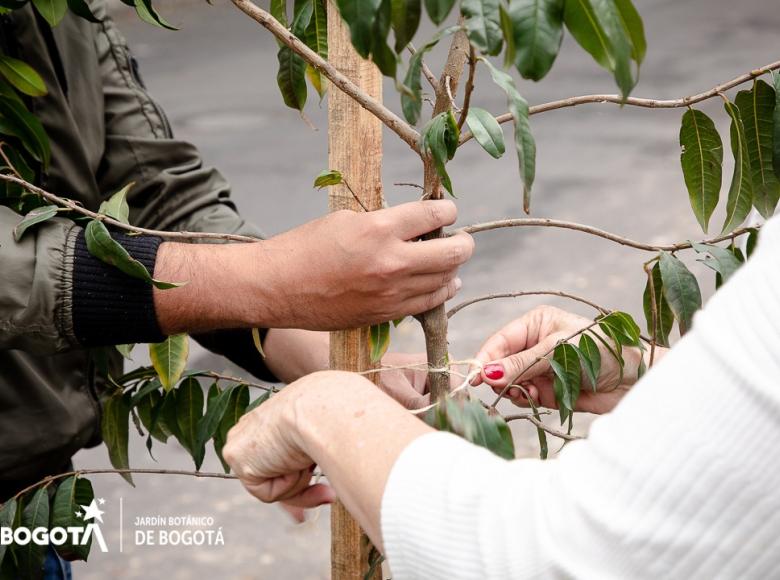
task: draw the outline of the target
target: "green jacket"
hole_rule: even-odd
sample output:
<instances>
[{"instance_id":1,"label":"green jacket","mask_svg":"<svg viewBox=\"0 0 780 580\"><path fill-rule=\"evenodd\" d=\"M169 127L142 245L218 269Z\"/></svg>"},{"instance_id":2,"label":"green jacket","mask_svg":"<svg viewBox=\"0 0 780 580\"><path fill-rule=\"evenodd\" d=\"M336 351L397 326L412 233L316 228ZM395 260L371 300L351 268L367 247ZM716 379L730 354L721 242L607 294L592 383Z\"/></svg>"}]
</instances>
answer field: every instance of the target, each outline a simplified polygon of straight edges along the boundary
<instances>
[{"instance_id":1,"label":"green jacket","mask_svg":"<svg viewBox=\"0 0 780 580\"><path fill-rule=\"evenodd\" d=\"M213 168L205 167L195 146L175 139L164 113L146 91L129 48L100 1L92 3L93 11L103 22L94 25L69 13L54 30L35 14L30 4L3 17L1 33L15 55L34 67L44 79L49 94L31 100L32 111L43 122L52 143L52 165L40 184L50 191L80 201L85 207L95 210L103 200L133 180L136 184L128 197L132 224L155 229L231 232L259 236L259 232L240 218L231 202L228 182ZM68 219L55 218L26 233L18 244L11 233L21 216L0 205L0 491L64 468L77 450L98 443L101 381L95 377L83 339L74 328L74 310L97 312L90 324L93 337L103 323L109 336L116 321L110 313L100 317L100 299L125 300L123 286L136 281L116 279L112 287L82 292L88 298L78 298L74 289L77 242L81 228ZM114 370L121 365L118 354L112 362ZM153 312L150 299L143 307Z\"/></svg>"}]
</instances>

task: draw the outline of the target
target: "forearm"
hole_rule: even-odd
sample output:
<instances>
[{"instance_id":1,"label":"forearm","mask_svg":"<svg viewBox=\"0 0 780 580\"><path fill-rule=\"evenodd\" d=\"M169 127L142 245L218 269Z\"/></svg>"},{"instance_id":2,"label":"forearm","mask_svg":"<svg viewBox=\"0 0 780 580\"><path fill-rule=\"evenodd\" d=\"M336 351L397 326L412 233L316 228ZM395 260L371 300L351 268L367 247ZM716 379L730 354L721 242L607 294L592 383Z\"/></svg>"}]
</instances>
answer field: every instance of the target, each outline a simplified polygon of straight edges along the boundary
<instances>
[{"instance_id":1,"label":"forearm","mask_svg":"<svg viewBox=\"0 0 780 580\"><path fill-rule=\"evenodd\" d=\"M296 405L296 431L300 439L300 446L321 468L336 491L339 498L380 550L382 546L380 515L382 498L390 471L403 450L415 439L433 430L369 382L354 375L340 373L327 376L318 389L309 391Z\"/></svg>"}]
</instances>

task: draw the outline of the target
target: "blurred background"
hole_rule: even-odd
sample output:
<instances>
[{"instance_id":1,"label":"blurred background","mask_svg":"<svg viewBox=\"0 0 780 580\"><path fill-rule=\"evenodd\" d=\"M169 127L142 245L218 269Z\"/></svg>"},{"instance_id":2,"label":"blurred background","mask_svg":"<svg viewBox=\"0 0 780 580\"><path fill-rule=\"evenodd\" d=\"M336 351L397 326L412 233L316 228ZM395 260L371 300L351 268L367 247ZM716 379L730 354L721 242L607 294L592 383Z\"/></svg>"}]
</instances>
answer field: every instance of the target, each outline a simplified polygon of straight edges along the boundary
<instances>
[{"instance_id":1,"label":"blurred background","mask_svg":"<svg viewBox=\"0 0 780 580\"><path fill-rule=\"evenodd\" d=\"M296 112L284 106L275 81L277 65L275 39L226 1L171 0L157 3L161 13L181 30L168 32L143 23L120 3L113 14L141 65L141 73L151 93L166 110L176 135L198 145L207 163L217 166L232 182L235 199L242 214L272 236L327 212L327 194L311 188L315 175L327 167L327 105L310 92L306 111L316 129L305 125ZM135 490L117 476L94 476L96 496L106 498L105 533L112 549L106 555L94 549L89 564L76 564L74 574L81 579L129 578L258 578L308 580L329 577L329 514L325 508L298 527L278 508L253 501L235 481L137 475ZM543 113L530 119L539 152L531 215L586 223L651 244L702 238L691 210L679 164L678 132L683 109L656 110L595 104ZM778 58L780 14L769 0L742 0L738 6L727 0L634 0L645 24L649 48L635 96L664 99L697 93ZM650 255L575 232L544 227L478 233L476 255L462 271L463 289L452 303L492 292L556 289L582 295L601 305L630 312L644 328L641 299L645 281L642 264ZM471 140L448 167L457 193L460 225L522 215L522 194L513 150L496 162ZM616 93L612 78L567 36L552 72L540 84L518 81L530 105L586 93ZM521 298L480 303L461 312L450 321L450 350L457 359L471 357L488 335L533 306L548 302L592 317L583 305L547 298ZM224 535L224 546L134 546L135 517L211 516ZM389 204L414 200L418 191L392 185L398 182L422 182L420 162L394 134L385 131L384 185ZM193 469L190 457L174 443L154 447L156 462L145 451L144 440L131 430L131 466ZM498 114L506 110L505 98L481 69L472 103ZM416 322L407 322L393 332L392 350L422 351L422 335ZM193 344L189 367L245 373ZM514 422L517 454L526 457L538 454L536 431ZM714 99L699 106L715 120L725 144L728 140L728 123L721 101ZM76 468L109 466L106 451L102 446L76 455ZM705 297L713 293L713 276L688 254L683 258L698 275ZM399 96L388 82L385 103L398 112ZM428 64L438 73L446 46L428 57ZM727 190L733 164L727 151L722 196ZM123 553L118 553L120 497L123 505ZM221 470L209 447L204 471ZM712 232L720 229L725 198L712 220ZM586 432L591 417L576 417L577 432ZM142 347L134 351L135 364L149 364ZM424 26L415 40L418 46L433 33Z\"/></svg>"}]
</instances>

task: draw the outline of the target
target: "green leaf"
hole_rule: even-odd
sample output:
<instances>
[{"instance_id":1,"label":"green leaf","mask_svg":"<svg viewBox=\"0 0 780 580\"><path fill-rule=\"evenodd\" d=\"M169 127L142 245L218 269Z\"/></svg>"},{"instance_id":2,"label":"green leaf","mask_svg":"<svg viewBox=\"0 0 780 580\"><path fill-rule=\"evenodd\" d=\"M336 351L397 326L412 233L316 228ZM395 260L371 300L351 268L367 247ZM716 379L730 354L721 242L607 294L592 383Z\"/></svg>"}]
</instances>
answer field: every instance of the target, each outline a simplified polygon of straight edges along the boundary
<instances>
[{"instance_id":1,"label":"green leaf","mask_svg":"<svg viewBox=\"0 0 780 580\"><path fill-rule=\"evenodd\" d=\"M444 21L444 20L449 14L456 0L425 0L425 9L433 23L437 25Z\"/></svg>"},{"instance_id":2,"label":"green leaf","mask_svg":"<svg viewBox=\"0 0 780 580\"><path fill-rule=\"evenodd\" d=\"M656 330L653 334L653 327L652 296L650 290L650 281L647 282L643 296L643 308L647 324L647 329L651 336L655 334L657 344L666 347L670 347L669 336L674 323L674 314L666 299L663 289L663 283L659 264L656 262L651 271L656 307Z\"/></svg>"},{"instance_id":3,"label":"green leaf","mask_svg":"<svg viewBox=\"0 0 780 580\"><path fill-rule=\"evenodd\" d=\"M0 528L13 528L17 513L18 504L16 499L8 499L2 506L0 509ZM2 570L2 565L7 551L8 545L4 543L0 543L0 570Z\"/></svg>"},{"instance_id":4,"label":"green leaf","mask_svg":"<svg viewBox=\"0 0 780 580\"><path fill-rule=\"evenodd\" d=\"M659 263L664 295L678 322L681 336L685 334L691 327L694 314L702 305L701 293L696 278L680 260L666 252L661 252Z\"/></svg>"},{"instance_id":5,"label":"green leaf","mask_svg":"<svg viewBox=\"0 0 780 580\"><path fill-rule=\"evenodd\" d=\"M28 228L34 225L48 220L56 216L58 211L58 207L54 205L46 205L31 210L15 227L13 232L15 241L19 242Z\"/></svg>"},{"instance_id":6,"label":"green leaf","mask_svg":"<svg viewBox=\"0 0 780 580\"><path fill-rule=\"evenodd\" d=\"M287 9L287 0L270 0L270 12L272 16L284 26L288 28Z\"/></svg>"},{"instance_id":7,"label":"green leaf","mask_svg":"<svg viewBox=\"0 0 780 580\"><path fill-rule=\"evenodd\" d=\"M718 202L722 179L723 148L721 140L713 121L701 111L690 109L683 115L680 132L681 164L685 181L689 194L692 209L704 232L707 232L709 220Z\"/></svg>"},{"instance_id":8,"label":"green leaf","mask_svg":"<svg viewBox=\"0 0 780 580\"><path fill-rule=\"evenodd\" d=\"M0 55L0 72L16 89L25 94L35 97L45 95L47 91L44 81L36 71L30 66L24 62L4 55Z\"/></svg>"},{"instance_id":9,"label":"green leaf","mask_svg":"<svg viewBox=\"0 0 780 580\"><path fill-rule=\"evenodd\" d=\"M326 0L312 0L312 4L313 12L303 38L307 46L313 50L326 61L328 57L327 26L327 11ZM310 81L322 100L327 90L327 82L320 72L314 67L307 64L306 73Z\"/></svg>"},{"instance_id":10,"label":"green leaf","mask_svg":"<svg viewBox=\"0 0 780 580\"><path fill-rule=\"evenodd\" d=\"M504 56L504 67L507 68L516 62L517 54L517 49L515 39L515 34L513 24L507 8L504 3L499 3L499 20L503 36L506 43L506 48ZM541 433L545 433L542 429Z\"/></svg>"},{"instance_id":11,"label":"green leaf","mask_svg":"<svg viewBox=\"0 0 780 580\"><path fill-rule=\"evenodd\" d=\"M731 119L731 148L735 161L735 165L726 208L726 219L721 233L730 232L742 223L749 213L753 202L753 195L752 174L745 130L739 109L727 100L724 104L727 113Z\"/></svg>"},{"instance_id":12,"label":"green leaf","mask_svg":"<svg viewBox=\"0 0 780 580\"><path fill-rule=\"evenodd\" d=\"M515 147L517 154L521 179L523 183L523 206L527 214L530 210L530 196L535 174L536 145L530 130L528 104L518 91L511 76L504 72L499 70L486 59L482 59L490 71L493 81L506 93L509 111L512 116L515 132Z\"/></svg>"},{"instance_id":13,"label":"green leaf","mask_svg":"<svg viewBox=\"0 0 780 580\"><path fill-rule=\"evenodd\" d=\"M562 424L566 421L573 412L580 393L581 383L580 360L576 349L568 343L560 343L555 348L553 356L549 361L554 374L553 388Z\"/></svg>"},{"instance_id":14,"label":"green leaf","mask_svg":"<svg viewBox=\"0 0 780 580\"><path fill-rule=\"evenodd\" d=\"M182 446L192 455L196 469L200 469L205 453L205 449L199 445L198 434L198 426L203 416L204 396L199 382L193 376L183 380L176 392L176 405L177 423L179 431L178 439Z\"/></svg>"},{"instance_id":15,"label":"green leaf","mask_svg":"<svg viewBox=\"0 0 780 580\"><path fill-rule=\"evenodd\" d=\"M103 22L98 18L92 13L91 9L85 0L67 0L68 7L76 15L90 22L97 23Z\"/></svg>"},{"instance_id":16,"label":"green leaf","mask_svg":"<svg viewBox=\"0 0 780 580\"><path fill-rule=\"evenodd\" d=\"M212 438L216 433L226 412L232 395L233 387L220 391L217 386L217 393L213 398L209 398L207 409L205 414L198 424L195 448L205 450L206 442ZM200 464L196 464L197 469L200 469ZM202 463L202 455L200 458Z\"/></svg>"},{"instance_id":17,"label":"green leaf","mask_svg":"<svg viewBox=\"0 0 780 580\"><path fill-rule=\"evenodd\" d=\"M129 224L129 207L125 197L135 183L131 182L114 194L106 201L101 203L98 213L108 216L124 224Z\"/></svg>"},{"instance_id":18,"label":"green leaf","mask_svg":"<svg viewBox=\"0 0 780 580\"><path fill-rule=\"evenodd\" d=\"M14 547L14 553L17 557L19 578L34 579L43 577L44 558L48 547L46 545L40 546L31 540L27 545ZM42 527L48 529L49 519L49 504L48 489L40 486L24 508L21 519L21 526L31 530Z\"/></svg>"},{"instance_id":19,"label":"green leaf","mask_svg":"<svg viewBox=\"0 0 780 580\"><path fill-rule=\"evenodd\" d=\"M323 170L316 178L314 182L314 187L320 189L330 186L338 185L343 183L343 176L340 171L334 170Z\"/></svg>"},{"instance_id":20,"label":"green leaf","mask_svg":"<svg viewBox=\"0 0 780 580\"><path fill-rule=\"evenodd\" d=\"M51 154L50 143L44 128L38 118L30 113L15 94L9 95L8 91L14 92L10 87L2 88L0 100L0 133L18 137L27 151L37 160L41 162L44 169L48 168Z\"/></svg>"},{"instance_id":21,"label":"green leaf","mask_svg":"<svg viewBox=\"0 0 780 580\"><path fill-rule=\"evenodd\" d=\"M131 353L135 346L135 344L127 344L123 345L115 345L115 349L126 359L132 361Z\"/></svg>"},{"instance_id":22,"label":"green leaf","mask_svg":"<svg viewBox=\"0 0 780 580\"><path fill-rule=\"evenodd\" d=\"M644 25L638 12L630 0L614 0L624 28L628 33L632 48L632 59L640 66L645 57L647 46L644 29Z\"/></svg>"},{"instance_id":23,"label":"green leaf","mask_svg":"<svg viewBox=\"0 0 780 580\"><path fill-rule=\"evenodd\" d=\"M564 22L574 38L601 66L612 72L624 98L628 97L636 82L631 67L632 45L614 0L565 0Z\"/></svg>"},{"instance_id":24,"label":"green leaf","mask_svg":"<svg viewBox=\"0 0 780 580\"><path fill-rule=\"evenodd\" d=\"M539 81L549 72L559 52L563 36L563 20L564 0L510 0L508 15L512 22L513 36L516 55L513 61L521 75L527 79Z\"/></svg>"},{"instance_id":25,"label":"green leaf","mask_svg":"<svg viewBox=\"0 0 780 580\"><path fill-rule=\"evenodd\" d=\"M115 469L129 469L128 443L129 419L131 407L128 396L117 393L106 400L103 407L101 430L103 440L108 450L110 462ZM132 474L123 472L122 477L133 486Z\"/></svg>"},{"instance_id":26,"label":"green leaf","mask_svg":"<svg viewBox=\"0 0 780 580\"><path fill-rule=\"evenodd\" d=\"M368 58L374 43L373 34L375 21L379 12L382 0L337 0L338 10L350 29L352 45L361 57Z\"/></svg>"},{"instance_id":27,"label":"green leaf","mask_svg":"<svg viewBox=\"0 0 780 580\"><path fill-rule=\"evenodd\" d=\"M751 91L740 91L735 98L735 103L738 108L743 121L750 164L753 194L753 205L766 220L773 215L780 196L780 182L773 171L774 134L774 113L776 96L773 88L762 80L756 80Z\"/></svg>"},{"instance_id":28,"label":"green leaf","mask_svg":"<svg viewBox=\"0 0 780 580\"><path fill-rule=\"evenodd\" d=\"M468 112L466 121L474 137L481 146L486 151L494 158L499 158L505 153L505 145L502 131L500 126L493 115L483 109L475 107L470 107Z\"/></svg>"},{"instance_id":29,"label":"green leaf","mask_svg":"<svg viewBox=\"0 0 780 580\"><path fill-rule=\"evenodd\" d=\"M179 30L169 23L157 13L153 6L151 0L135 0L135 7L138 16L144 21L155 26L171 30Z\"/></svg>"},{"instance_id":30,"label":"green leaf","mask_svg":"<svg viewBox=\"0 0 780 580\"><path fill-rule=\"evenodd\" d=\"M63 528L84 526L84 520L75 514L82 511L83 506L89 506L95 498L92 486L89 480L72 476L61 482L57 490L52 504L50 528L59 527ZM87 561L91 547L92 537L84 546L79 543L73 543L70 535L64 544L54 547L60 557L69 561L80 560Z\"/></svg>"},{"instance_id":31,"label":"green leaf","mask_svg":"<svg viewBox=\"0 0 780 580\"><path fill-rule=\"evenodd\" d=\"M390 322L385 322L375 325L371 325L369 335L369 345L371 362L374 363L381 361L389 346L390 342Z\"/></svg>"},{"instance_id":32,"label":"green leaf","mask_svg":"<svg viewBox=\"0 0 780 580\"><path fill-rule=\"evenodd\" d=\"M746 251L747 259L751 257L757 245L759 237L759 230L756 228L751 228L749 232L747 241L746 246Z\"/></svg>"},{"instance_id":33,"label":"green leaf","mask_svg":"<svg viewBox=\"0 0 780 580\"><path fill-rule=\"evenodd\" d=\"M179 380L186 367L189 351L189 337L185 334L170 335L163 343L149 344L149 352L150 358L165 391L170 391Z\"/></svg>"},{"instance_id":34,"label":"green leaf","mask_svg":"<svg viewBox=\"0 0 780 580\"><path fill-rule=\"evenodd\" d=\"M174 435L166 427L165 422L160 420L162 413L163 397L157 389L150 391L147 395L139 399L137 405L138 414L141 421L150 436L163 443L167 442L169 436Z\"/></svg>"},{"instance_id":35,"label":"green leaf","mask_svg":"<svg viewBox=\"0 0 780 580\"><path fill-rule=\"evenodd\" d=\"M713 245L692 242L692 246L695 251L700 254L708 254L710 257L700 261L720 275L720 283L724 283L742 266L742 262L728 249Z\"/></svg>"},{"instance_id":36,"label":"green leaf","mask_svg":"<svg viewBox=\"0 0 780 580\"><path fill-rule=\"evenodd\" d=\"M370 58L377 66L382 74L394 79L396 78L397 67L399 59L390 47L387 42L388 37L391 26L391 0L382 0L374 22L373 32L371 33L372 42Z\"/></svg>"},{"instance_id":37,"label":"green leaf","mask_svg":"<svg viewBox=\"0 0 780 580\"><path fill-rule=\"evenodd\" d=\"M132 257L123 246L113 239L105 225L99 220L91 220L85 230L85 239L88 251L98 259L117 268L121 271L130 276L141 279L160 289L168 289L178 287L185 283L164 282L153 279L146 267L139 261Z\"/></svg>"},{"instance_id":38,"label":"green leaf","mask_svg":"<svg viewBox=\"0 0 780 580\"><path fill-rule=\"evenodd\" d=\"M622 345L627 346L639 346L640 342L640 330L638 326L631 316L625 312L613 311L599 319L599 327L606 333Z\"/></svg>"},{"instance_id":39,"label":"green leaf","mask_svg":"<svg viewBox=\"0 0 780 580\"><path fill-rule=\"evenodd\" d=\"M475 444L485 448L505 459L514 459L514 445L509 427L500 415L490 415L480 402L476 400L470 400L465 402L447 398L446 402L430 410L426 417L426 422L438 430L454 433Z\"/></svg>"},{"instance_id":40,"label":"green leaf","mask_svg":"<svg viewBox=\"0 0 780 580\"><path fill-rule=\"evenodd\" d=\"M445 189L452 195L453 191L451 181L445 167L447 162L452 159L457 148L459 133L457 124L451 109L435 116L423 129L421 139L421 148L426 154L430 154L434 162L438 174Z\"/></svg>"},{"instance_id":41,"label":"green leaf","mask_svg":"<svg viewBox=\"0 0 780 580\"><path fill-rule=\"evenodd\" d=\"M500 23L499 0L461 0L461 13L465 20L466 31L471 44L484 54L495 55L500 53L503 43L503 37Z\"/></svg>"},{"instance_id":42,"label":"green leaf","mask_svg":"<svg viewBox=\"0 0 780 580\"><path fill-rule=\"evenodd\" d=\"M226 473L230 473L230 468L225 462L222 456L222 449L227 439L227 435L230 430L247 410L249 403L249 391L247 385L238 385L232 392L228 406L218 429L213 438L215 452L220 460Z\"/></svg>"},{"instance_id":43,"label":"green leaf","mask_svg":"<svg viewBox=\"0 0 780 580\"><path fill-rule=\"evenodd\" d=\"M65 15L68 5L66 0L32 0L33 4L39 13L41 14L51 27L56 27Z\"/></svg>"},{"instance_id":44,"label":"green leaf","mask_svg":"<svg viewBox=\"0 0 780 580\"><path fill-rule=\"evenodd\" d=\"M419 26L421 14L421 0L391 0L391 23L395 38L395 50L398 54L405 48L413 38Z\"/></svg>"},{"instance_id":45,"label":"green leaf","mask_svg":"<svg viewBox=\"0 0 780 580\"><path fill-rule=\"evenodd\" d=\"M268 390L255 399L246 409L245 413L249 413L267 401L272 395L272 391Z\"/></svg>"},{"instance_id":46,"label":"green leaf","mask_svg":"<svg viewBox=\"0 0 780 580\"><path fill-rule=\"evenodd\" d=\"M601 365L601 354L593 338L586 334L581 334L579 341L579 346L577 352L580 357L581 364L592 386L593 392L596 392Z\"/></svg>"},{"instance_id":47,"label":"green leaf","mask_svg":"<svg viewBox=\"0 0 780 580\"><path fill-rule=\"evenodd\" d=\"M772 159L775 176L780 180L780 75L776 74L773 74L773 86L775 93L775 107L773 113L773 152Z\"/></svg>"},{"instance_id":48,"label":"green leaf","mask_svg":"<svg viewBox=\"0 0 780 580\"><path fill-rule=\"evenodd\" d=\"M283 98L284 103L289 107L303 112L307 98L306 77L306 63L302 58L285 45L279 48L278 55L279 68L277 76L277 83Z\"/></svg>"}]
</instances>

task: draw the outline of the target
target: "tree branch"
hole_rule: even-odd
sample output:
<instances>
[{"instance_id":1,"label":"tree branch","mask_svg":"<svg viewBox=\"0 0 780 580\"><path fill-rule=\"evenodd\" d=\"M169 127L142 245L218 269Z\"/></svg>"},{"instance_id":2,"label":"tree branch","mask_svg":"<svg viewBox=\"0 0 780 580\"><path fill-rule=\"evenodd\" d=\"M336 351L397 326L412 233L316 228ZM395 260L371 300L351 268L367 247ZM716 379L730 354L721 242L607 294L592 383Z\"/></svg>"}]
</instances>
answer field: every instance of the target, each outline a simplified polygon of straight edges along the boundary
<instances>
[{"instance_id":1,"label":"tree branch","mask_svg":"<svg viewBox=\"0 0 780 580\"><path fill-rule=\"evenodd\" d=\"M637 241L617 235L595 227L574 222L544 218L514 218L475 224L461 228L455 231L462 231L472 234L497 229L513 227L552 227L578 231L606 239L621 245L645 251L657 252L662 251L674 252L691 248L693 244L689 241L662 245L653 245ZM730 233L697 242L704 244L713 244L735 238L748 233L754 229L760 229L760 226L738 228Z\"/></svg>"},{"instance_id":2,"label":"tree branch","mask_svg":"<svg viewBox=\"0 0 780 580\"><path fill-rule=\"evenodd\" d=\"M587 305L597 310L603 314L607 314L611 311L582 297L561 291L547 290L537 290L535 291L523 291L507 293L494 293L467 300L456 305L447 312L447 317L450 318L466 307L481 302L496 299L540 295L545 295L556 296L570 299Z\"/></svg>"},{"instance_id":3,"label":"tree branch","mask_svg":"<svg viewBox=\"0 0 780 580\"><path fill-rule=\"evenodd\" d=\"M375 99L370 96L361 89L345 75L307 46L289 30L279 22L269 13L254 4L249 0L232 0L235 6L273 34L280 42L287 46L297 54L305 61L324 75L339 89L352 98L364 108L370 112L395 133L416 152L420 155L419 142L420 135L415 129Z\"/></svg>"},{"instance_id":4,"label":"tree branch","mask_svg":"<svg viewBox=\"0 0 780 580\"><path fill-rule=\"evenodd\" d=\"M569 434L550 427L530 413L526 414L508 415L503 417L507 423L517 420L524 420L528 421L538 428L549 434L566 441L571 441L583 439L585 437Z\"/></svg>"},{"instance_id":5,"label":"tree branch","mask_svg":"<svg viewBox=\"0 0 780 580\"><path fill-rule=\"evenodd\" d=\"M727 81L701 93L676 99L666 100L632 97L624 99L620 95L610 94L600 94L577 96L533 106L529 108L529 114L532 115L558 109L593 103L609 103L647 108L676 108L687 107L692 105L717 96L721 93L765 74L774 70L780 69L780 61L776 61ZM511 114L505 113L496 117L498 123L506 123L512 120ZM471 131L461 135L460 144L467 142L473 137Z\"/></svg>"},{"instance_id":6,"label":"tree branch","mask_svg":"<svg viewBox=\"0 0 780 580\"><path fill-rule=\"evenodd\" d=\"M472 45L469 49L468 66L469 64L469 73L465 87L463 106L461 112L458 122L458 129L461 130L466 120L469 111L472 94L474 90L474 86L477 61L474 47Z\"/></svg>"}]
</instances>

